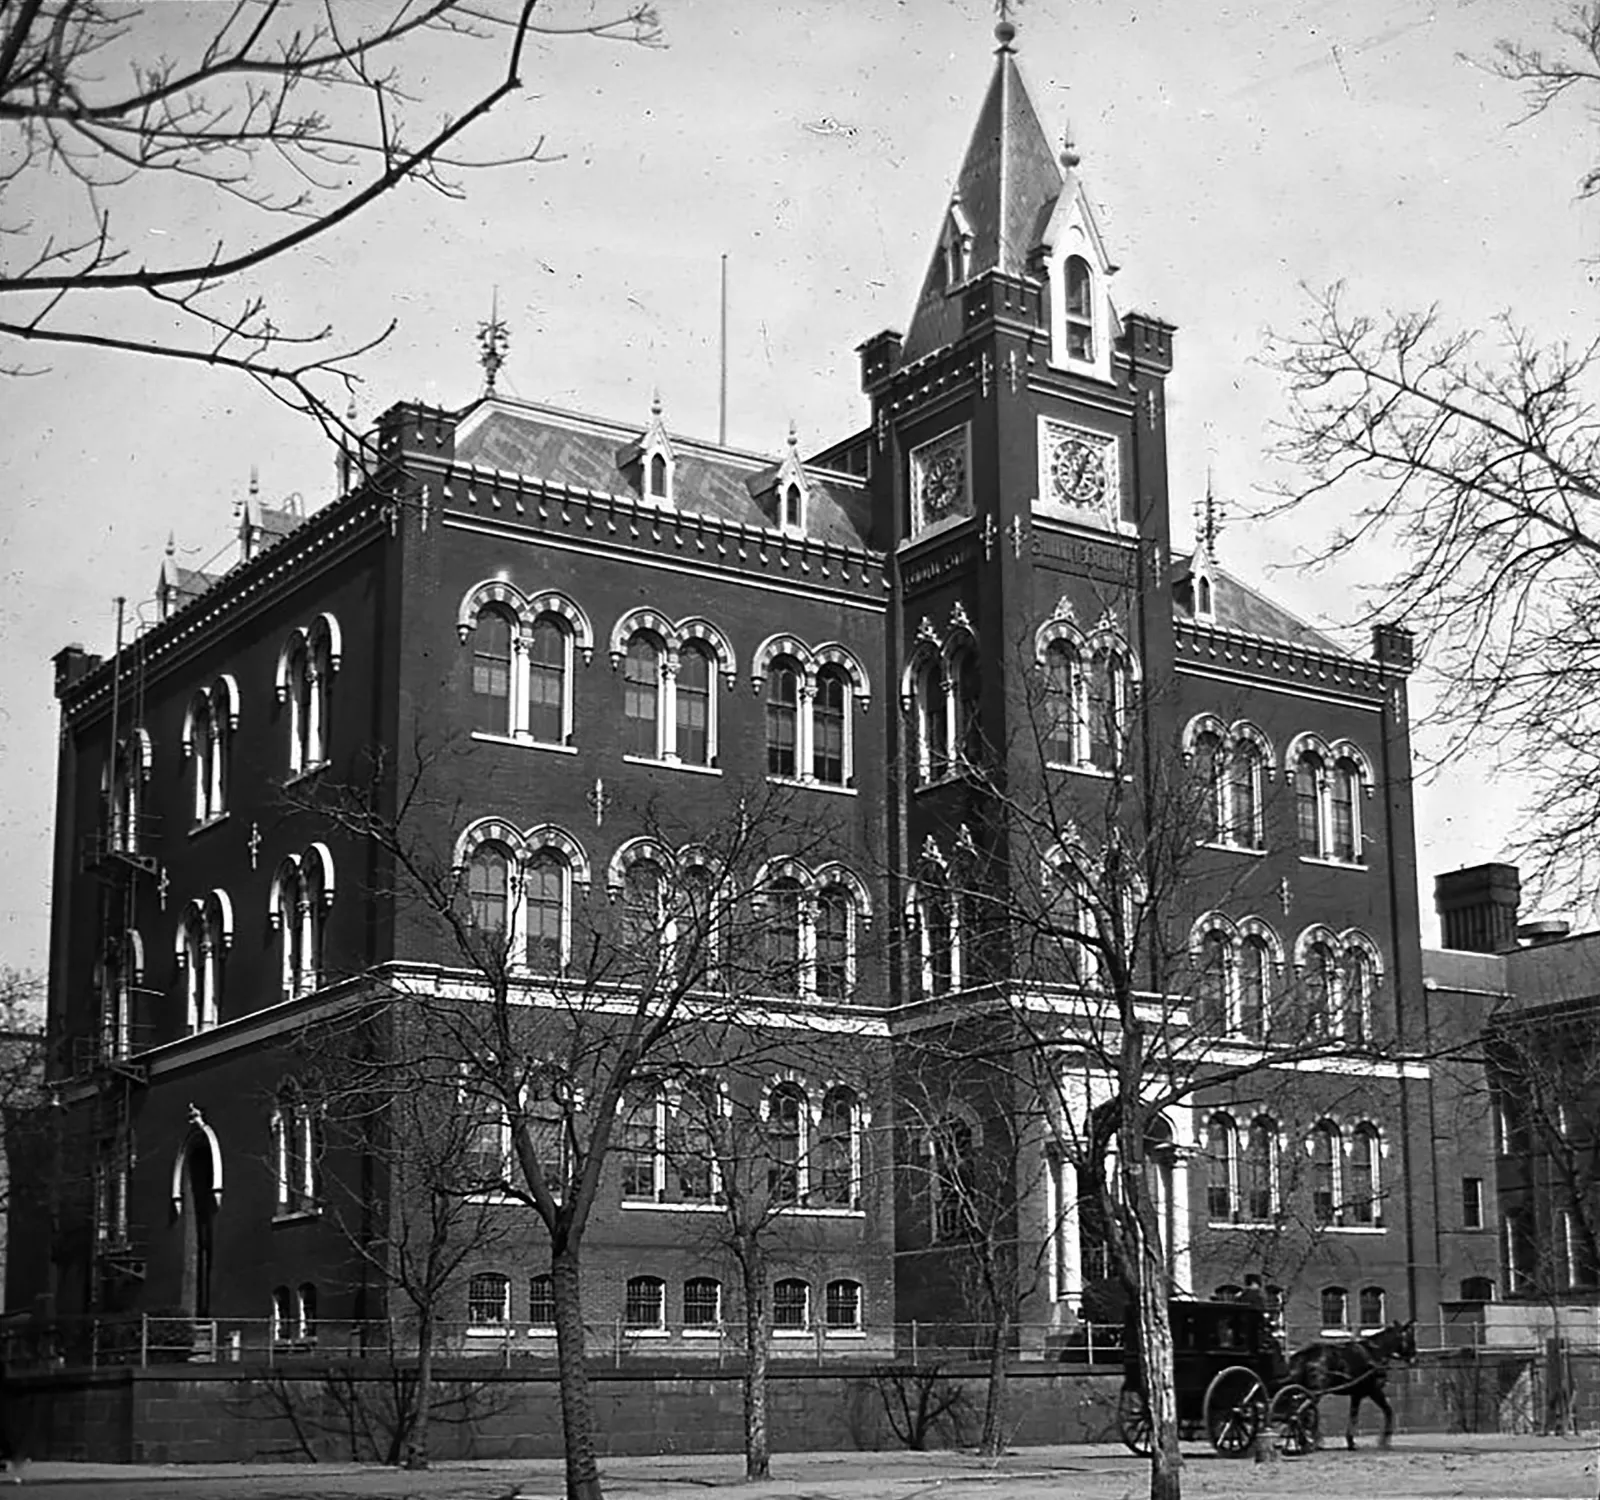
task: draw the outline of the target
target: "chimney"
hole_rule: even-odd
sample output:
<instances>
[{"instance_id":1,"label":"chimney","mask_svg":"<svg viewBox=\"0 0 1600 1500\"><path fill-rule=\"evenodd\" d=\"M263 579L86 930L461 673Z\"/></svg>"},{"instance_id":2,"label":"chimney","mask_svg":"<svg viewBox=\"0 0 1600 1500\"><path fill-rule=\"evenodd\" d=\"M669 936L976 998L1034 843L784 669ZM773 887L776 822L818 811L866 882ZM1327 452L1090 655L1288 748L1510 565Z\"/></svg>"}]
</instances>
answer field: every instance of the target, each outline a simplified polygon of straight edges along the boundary
<instances>
[{"instance_id":1,"label":"chimney","mask_svg":"<svg viewBox=\"0 0 1600 1500\"><path fill-rule=\"evenodd\" d=\"M55 669L55 694L59 699L80 679L100 664L101 658L87 652L79 643L74 643L57 652L52 659Z\"/></svg>"},{"instance_id":2,"label":"chimney","mask_svg":"<svg viewBox=\"0 0 1600 1500\"><path fill-rule=\"evenodd\" d=\"M1518 948L1517 922L1520 899L1520 878L1518 868L1511 864L1491 863L1440 874L1435 881L1435 905L1440 917L1444 948L1483 953L1505 953Z\"/></svg>"}]
</instances>

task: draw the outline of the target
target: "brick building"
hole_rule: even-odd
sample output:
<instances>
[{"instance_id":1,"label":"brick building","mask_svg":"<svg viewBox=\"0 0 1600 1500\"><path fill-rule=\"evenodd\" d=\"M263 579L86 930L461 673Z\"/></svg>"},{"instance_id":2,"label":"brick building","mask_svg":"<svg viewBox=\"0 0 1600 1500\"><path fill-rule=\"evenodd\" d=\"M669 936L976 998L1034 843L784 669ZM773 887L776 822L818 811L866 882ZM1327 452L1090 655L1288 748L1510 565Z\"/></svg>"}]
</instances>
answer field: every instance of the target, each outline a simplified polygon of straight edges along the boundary
<instances>
[{"instance_id":1,"label":"brick building","mask_svg":"<svg viewBox=\"0 0 1600 1500\"><path fill-rule=\"evenodd\" d=\"M55 659L63 715L50 976L56 1071L93 1169L54 1249L60 1309L170 1308L197 1319L381 1317L381 1297L318 1206L330 1179L359 1180L362 1161L329 1152L313 1174L284 1047L308 1014L383 985L472 985L472 973L408 903L384 852L321 819L296 788L377 782L393 807L422 766L432 780L418 827L459 872L464 900L526 941L517 982L529 1006L558 1005L585 915L686 869L691 833L773 786L830 842L828 857L774 863L763 876L763 921L791 976L764 998L779 1033L847 1037L858 1069L774 1064L763 1108L797 1123L779 1325L836 1352L885 1347L895 1321L950 1315L957 1292L914 1131L896 1131L887 1068L901 1041L1033 983L1013 940L963 900L962 861L982 860L987 891L1026 881L1025 856L1000 835L1005 792L1043 777L1089 821L1126 774L1116 745L1136 741L1140 765L1203 786L1184 886L1164 911L1165 936L1188 954L1209 1033L1243 1056L1283 1038L1286 995L1344 1054L1208 1093L1170 1117L1161 1189L1179 1284L1204 1295L1258 1268L1285 1287L1291 1325L1351 1327L1433 1310L1455 1272L1435 1214L1432 1096L1426 1068L1393 1061L1422 1023L1403 632L1381 628L1360 660L1222 570L1208 545L1177 556L1170 530L1165 428L1175 329L1113 304L1111 263L1073 155L1049 147L1003 25L996 65L909 324L862 343L863 427L812 453L752 454L669 431L660 406L619 421L487 394L457 412L397 404L378 421L366 463L308 517L246 507L238 563L215 578L163 568L160 623L104 660L70 646ZM664 1118L646 1193L616 1172L588 1240L589 1306L684 1353L725 1314L704 1284L729 1278L664 1166ZM1045 1183L1016 1178L1013 1253L1047 1266L1028 1313L1040 1325L1073 1321L1098 1254L1070 1167L1054 1165ZM535 1243L474 1269L460 1315L488 1328L542 1324ZM669 807L685 843L665 849L640 818Z\"/></svg>"}]
</instances>

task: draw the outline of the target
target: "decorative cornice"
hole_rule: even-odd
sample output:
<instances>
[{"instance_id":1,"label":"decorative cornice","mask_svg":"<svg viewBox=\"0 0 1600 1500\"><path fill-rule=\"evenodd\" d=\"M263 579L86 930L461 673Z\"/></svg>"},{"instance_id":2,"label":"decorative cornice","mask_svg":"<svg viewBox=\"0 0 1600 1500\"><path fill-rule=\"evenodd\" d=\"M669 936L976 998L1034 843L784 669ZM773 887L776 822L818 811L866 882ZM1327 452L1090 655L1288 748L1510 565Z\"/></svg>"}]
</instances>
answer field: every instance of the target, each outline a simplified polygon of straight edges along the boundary
<instances>
[{"instance_id":1,"label":"decorative cornice","mask_svg":"<svg viewBox=\"0 0 1600 1500\"><path fill-rule=\"evenodd\" d=\"M1344 691L1382 699L1392 674L1376 663L1357 660L1333 652L1252 635L1235 630L1177 620L1175 626L1176 659L1254 673L1271 679Z\"/></svg>"}]
</instances>

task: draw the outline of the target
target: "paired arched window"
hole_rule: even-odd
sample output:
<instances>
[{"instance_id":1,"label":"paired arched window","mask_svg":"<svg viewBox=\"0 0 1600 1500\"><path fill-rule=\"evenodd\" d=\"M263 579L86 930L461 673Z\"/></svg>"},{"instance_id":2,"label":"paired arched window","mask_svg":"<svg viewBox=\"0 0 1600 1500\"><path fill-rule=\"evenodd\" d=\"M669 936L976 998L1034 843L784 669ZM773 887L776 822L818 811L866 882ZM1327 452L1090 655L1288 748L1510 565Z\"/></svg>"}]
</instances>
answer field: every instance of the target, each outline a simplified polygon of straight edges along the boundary
<instances>
[{"instance_id":1,"label":"paired arched window","mask_svg":"<svg viewBox=\"0 0 1600 1500\"><path fill-rule=\"evenodd\" d=\"M853 738L850 709L856 699L867 702L867 680L854 657L833 643L814 650L792 635L777 635L765 640L755 654L753 684L763 704L767 775L777 778L841 788L853 784Z\"/></svg>"},{"instance_id":2,"label":"paired arched window","mask_svg":"<svg viewBox=\"0 0 1600 1500\"><path fill-rule=\"evenodd\" d=\"M105 783L107 832L111 849L126 853L139 853L141 841L141 819L143 787L150 777L152 756L149 736L141 728L136 730L116 747Z\"/></svg>"},{"instance_id":3,"label":"paired arched window","mask_svg":"<svg viewBox=\"0 0 1600 1500\"><path fill-rule=\"evenodd\" d=\"M593 630L584 612L567 596L553 590L527 597L505 580L489 580L470 589L458 610L457 631L470 657L472 726L480 734L563 748L572 743L574 720L574 669L578 650L588 662L593 650Z\"/></svg>"},{"instance_id":4,"label":"paired arched window","mask_svg":"<svg viewBox=\"0 0 1600 1500\"><path fill-rule=\"evenodd\" d=\"M823 1093L814 1118L805 1088L794 1080L783 1080L771 1088L764 1111L768 1160L768 1193L773 1204L829 1209L857 1209L860 1205L863 1172L862 1151L862 1109L857 1092L843 1083L830 1087Z\"/></svg>"},{"instance_id":5,"label":"paired arched window","mask_svg":"<svg viewBox=\"0 0 1600 1500\"><path fill-rule=\"evenodd\" d=\"M792 1083L781 1083L773 1089L767 1103L766 1117L769 1155L768 1184L769 1200L775 1204L799 1204L803 1199L805 1166L804 1149L807 1124L807 1102L803 1089Z\"/></svg>"},{"instance_id":6,"label":"paired arched window","mask_svg":"<svg viewBox=\"0 0 1600 1500\"><path fill-rule=\"evenodd\" d=\"M1354 1129L1350 1137L1345 1210L1346 1222L1358 1226L1373 1226L1377 1221L1379 1200L1382 1188L1380 1138L1375 1126L1364 1122Z\"/></svg>"},{"instance_id":7,"label":"paired arched window","mask_svg":"<svg viewBox=\"0 0 1600 1500\"><path fill-rule=\"evenodd\" d=\"M1194 978L1194 1025L1211 1034L1236 1036L1260 1043L1266 1039L1270 1007L1282 951L1269 925L1252 916L1237 924L1216 912L1201 917L1191 932L1190 947Z\"/></svg>"},{"instance_id":8,"label":"paired arched window","mask_svg":"<svg viewBox=\"0 0 1600 1500\"><path fill-rule=\"evenodd\" d=\"M1303 857L1349 864L1366 863L1362 807L1364 797L1371 794L1374 782L1370 765L1364 753L1348 740L1330 746L1313 734L1301 734L1290 745L1288 757L1292 769L1295 798L1298 848Z\"/></svg>"},{"instance_id":9,"label":"paired arched window","mask_svg":"<svg viewBox=\"0 0 1600 1500\"><path fill-rule=\"evenodd\" d=\"M225 958L233 937L232 905L225 893L218 889L202 899L191 900L179 927L176 957L185 988L187 1033L192 1034L215 1027L219 1023Z\"/></svg>"},{"instance_id":10,"label":"paired arched window","mask_svg":"<svg viewBox=\"0 0 1600 1500\"><path fill-rule=\"evenodd\" d=\"M589 867L581 846L568 833L550 824L523 832L491 818L469 827L457 849L460 889L469 925L483 944L485 960L537 975L556 976L564 973L569 959L575 886L589 883Z\"/></svg>"},{"instance_id":11,"label":"paired arched window","mask_svg":"<svg viewBox=\"0 0 1600 1500\"><path fill-rule=\"evenodd\" d=\"M209 688L198 692L190 702L182 737L183 753L190 761L192 819L195 826L200 826L222 816L227 809L228 769L233 734L238 725L238 688L232 678L224 675Z\"/></svg>"},{"instance_id":12,"label":"paired arched window","mask_svg":"<svg viewBox=\"0 0 1600 1500\"><path fill-rule=\"evenodd\" d=\"M1046 761L1050 764L1067 766L1077 763L1080 757L1080 682L1082 670L1081 660L1074 644L1064 640L1055 640L1047 647L1044 665L1045 682L1043 744Z\"/></svg>"},{"instance_id":13,"label":"paired arched window","mask_svg":"<svg viewBox=\"0 0 1600 1500\"><path fill-rule=\"evenodd\" d=\"M916 976L924 998L955 992L973 985L980 910L980 895L970 887L966 860L959 857L953 870L931 843L916 880L906 891L906 920L912 948L917 960Z\"/></svg>"},{"instance_id":14,"label":"paired arched window","mask_svg":"<svg viewBox=\"0 0 1600 1500\"><path fill-rule=\"evenodd\" d=\"M331 685L341 663L341 633L333 615L322 614L308 627L292 632L280 655L276 682L278 701L288 706L289 774L298 776L316 769L328 761L331 723Z\"/></svg>"},{"instance_id":15,"label":"paired arched window","mask_svg":"<svg viewBox=\"0 0 1600 1500\"><path fill-rule=\"evenodd\" d=\"M1108 621L1085 637L1075 623L1064 600L1035 634L1035 659L1042 678L1038 731L1045 759L1051 765L1109 772L1121 770L1126 758L1127 738L1138 670L1130 649Z\"/></svg>"},{"instance_id":16,"label":"paired arched window","mask_svg":"<svg viewBox=\"0 0 1600 1500\"><path fill-rule=\"evenodd\" d=\"M1123 764L1132 679L1129 656L1118 644L1101 643L1094 646L1089 660L1086 713L1087 759L1092 768L1107 772L1119 770Z\"/></svg>"},{"instance_id":17,"label":"paired arched window","mask_svg":"<svg viewBox=\"0 0 1600 1500\"><path fill-rule=\"evenodd\" d=\"M1264 787L1272 774L1272 749L1261 731L1245 720L1228 726L1210 714L1191 721L1184 733L1184 753L1194 772L1195 837L1200 841L1255 851L1265 848Z\"/></svg>"},{"instance_id":18,"label":"paired arched window","mask_svg":"<svg viewBox=\"0 0 1600 1500\"><path fill-rule=\"evenodd\" d=\"M939 781L952 774L948 687L944 662L932 652L926 652L917 665L913 678L913 688L916 740L916 768L918 780L925 784Z\"/></svg>"},{"instance_id":19,"label":"paired arched window","mask_svg":"<svg viewBox=\"0 0 1600 1500\"><path fill-rule=\"evenodd\" d=\"M1374 1001L1381 979L1381 961L1375 942L1356 928L1337 935L1325 927L1312 927L1301 934L1295 947L1299 978L1299 1013L1293 1020L1306 1037L1337 1037L1354 1047L1368 1046L1373 1040Z\"/></svg>"},{"instance_id":20,"label":"paired arched window","mask_svg":"<svg viewBox=\"0 0 1600 1500\"><path fill-rule=\"evenodd\" d=\"M653 610L637 608L621 616L612 631L610 653L613 666L623 675L623 749L631 757L711 769L717 765L719 738L717 682L720 674L731 687L735 670L733 654L721 632L704 619L692 618L673 623Z\"/></svg>"},{"instance_id":21,"label":"paired arched window","mask_svg":"<svg viewBox=\"0 0 1600 1500\"><path fill-rule=\"evenodd\" d=\"M327 916L334 894L332 859L325 845L315 843L303 856L291 856L280 865L272 886L269 909L269 926L278 936L280 947L280 988L284 999L296 999L321 987L325 980L325 936Z\"/></svg>"},{"instance_id":22,"label":"paired arched window","mask_svg":"<svg viewBox=\"0 0 1600 1500\"><path fill-rule=\"evenodd\" d=\"M320 1110L296 1086L289 1084L280 1091L274 1105L270 1123L276 1191L276 1212L279 1216L315 1212L320 1198L320 1163L322 1147Z\"/></svg>"},{"instance_id":23,"label":"paired arched window","mask_svg":"<svg viewBox=\"0 0 1600 1500\"><path fill-rule=\"evenodd\" d=\"M776 659L767 671L765 708L766 726L767 770L769 775L784 778L796 777L799 767L799 720L801 675L797 665L790 657Z\"/></svg>"},{"instance_id":24,"label":"paired arched window","mask_svg":"<svg viewBox=\"0 0 1600 1500\"><path fill-rule=\"evenodd\" d=\"M855 994L860 933L869 916L866 890L858 879L840 865L827 865L814 874L799 863L779 862L761 879L761 935L764 952L764 983L771 993L790 996L811 995L824 1000L847 1001Z\"/></svg>"},{"instance_id":25,"label":"paired arched window","mask_svg":"<svg viewBox=\"0 0 1600 1500\"><path fill-rule=\"evenodd\" d=\"M683 763L702 766L711 765L713 740L712 730L715 707L715 664L708 649L696 640L681 649L676 680L676 754Z\"/></svg>"}]
</instances>

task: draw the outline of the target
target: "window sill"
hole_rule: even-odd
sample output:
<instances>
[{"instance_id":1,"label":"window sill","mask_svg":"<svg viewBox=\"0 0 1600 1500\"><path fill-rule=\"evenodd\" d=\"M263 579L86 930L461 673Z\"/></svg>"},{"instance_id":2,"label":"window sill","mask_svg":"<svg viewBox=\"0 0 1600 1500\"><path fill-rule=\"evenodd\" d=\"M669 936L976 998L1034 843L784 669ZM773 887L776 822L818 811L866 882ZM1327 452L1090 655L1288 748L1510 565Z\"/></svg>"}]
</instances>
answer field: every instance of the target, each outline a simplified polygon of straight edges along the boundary
<instances>
[{"instance_id":1,"label":"window sill","mask_svg":"<svg viewBox=\"0 0 1600 1500\"><path fill-rule=\"evenodd\" d=\"M1249 1231L1275 1230L1282 1227L1279 1221L1272 1219L1264 1220L1240 1218L1220 1221L1216 1220L1208 1220L1208 1228L1214 1230Z\"/></svg>"},{"instance_id":2,"label":"window sill","mask_svg":"<svg viewBox=\"0 0 1600 1500\"><path fill-rule=\"evenodd\" d=\"M1085 763L1068 763L1053 761L1048 761L1046 766L1050 769L1100 780L1110 781L1118 779L1119 772Z\"/></svg>"},{"instance_id":3,"label":"window sill","mask_svg":"<svg viewBox=\"0 0 1600 1500\"><path fill-rule=\"evenodd\" d=\"M553 1338L557 1336L556 1326L552 1323L532 1326L526 1330L526 1335L531 1338Z\"/></svg>"},{"instance_id":4,"label":"window sill","mask_svg":"<svg viewBox=\"0 0 1600 1500\"><path fill-rule=\"evenodd\" d=\"M1377 1236L1385 1234L1387 1230L1386 1225L1345 1225L1331 1224L1320 1226L1323 1231L1333 1234L1367 1236Z\"/></svg>"},{"instance_id":5,"label":"window sill","mask_svg":"<svg viewBox=\"0 0 1600 1500\"><path fill-rule=\"evenodd\" d=\"M825 1338L831 1341L835 1340L856 1341L865 1340L866 1336L865 1330L858 1327L849 1327L833 1328L824 1329Z\"/></svg>"},{"instance_id":6,"label":"window sill","mask_svg":"<svg viewBox=\"0 0 1600 1500\"><path fill-rule=\"evenodd\" d=\"M936 779L928 780L920 780L914 790L917 795L961 784L976 773L971 768L962 768L947 773Z\"/></svg>"},{"instance_id":7,"label":"window sill","mask_svg":"<svg viewBox=\"0 0 1600 1500\"><path fill-rule=\"evenodd\" d=\"M1268 852L1265 848L1211 840L1201 840L1197 842L1197 847L1212 851L1240 854L1255 858L1264 858Z\"/></svg>"},{"instance_id":8,"label":"window sill","mask_svg":"<svg viewBox=\"0 0 1600 1500\"><path fill-rule=\"evenodd\" d=\"M623 1330L624 1337L638 1339L664 1340L670 1337L670 1331L664 1327L656 1326L634 1327L625 1325Z\"/></svg>"},{"instance_id":9,"label":"window sill","mask_svg":"<svg viewBox=\"0 0 1600 1500\"><path fill-rule=\"evenodd\" d=\"M517 748L569 755L578 755L578 748L572 745L541 741L519 735L504 735L487 731L475 730L471 734L471 739L479 742L496 744Z\"/></svg>"},{"instance_id":10,"label":"window sill","mask_svg":"<svg viewBox=\"0 0 1600 1500\"><path fill-rule=\"evenodd\" d=\"M188 831L188 838L193 838L228 821L229 815L226 810L195 823Z\"/></svg>"},{"instance_id":11,"label":"window sill","mask_svg":"<svg viewBox=\"0 0 1600 1500\"><path fill-rule=\"evenodd\" d=\"M1301 854L1298 858L1300 863L1315 866L1361 872L1369 871L1369 866L1363 861L1338 859L1334 858Z\"/></svg>"},{"instance_id":12,"label":"window sill","mask_svg":"<svg viewBox=\"0 0 1600 1500\"><path fill-rule=\"evenodd\" d=\"M693 1340L720 1340L725 1332L721 1325L707 1325L705 1326L686 1326L681 1330L682 1338Z\"/></svg>"},{"instance_id":13,"label":"window sill","mask_svg":"<svg viewBox=\"0 0 1600 1500\"><path fill-rule=\"evenodd\" d=\"M509 1321L503 1324L469 1325L465 1331L468 1337L492 1338L503 1341L515 1335L515 1330Z\"/></svg>"},{"instance_id":14,"label":"window sill","mask_svg":"<svg viewBox=\"0 0 1600 1500\"><path fill-rule=\"evenodd\" d=\"M466 1203L480 1205L515 1206L522 1206L522 1200L510 1194L498 1192L492 1193L466 1194L461 1201Z\"/></svg>"},{"instance_id":15,"label":"window sill","mask_svg":"<svg viewBox=\"0 0 1600 1500\"><path fill-rule=\"evenodd\" d=\"M307 781L316 776L326 769L329 764L328 760L324 759L308 765L299 770L290 772L285 781L285 786L291 786Z\"/></svg>"},{"instance_id":16,"label":"window sill","mask_svg":"<svg viewBox=\"0 0 1600 1500\"><path fill-rule=\"evenodd\" d=\"M858 789L851 785L823 781L814 777L783 776L769 773L766 778L769 784L791 787L853 797L858 796Z\"/></svg>"},{"instance_id":17,"label":"window sill","mask_svg":"<svg viewBox=\"0 0 1600 1500\"><path fill-rule=\"evenodd\" d=\"M866 1215L863 1208L853 1207L795 1205L787 1205L776 1208L775 1212L788 1216L803 1216L815 1218L864 1219Z\"/></svg>"},{"instance_id":18,"label":"window sill","mask_svg":"<svg viewBox=\"0 0 1600 1500\"><path fill-rule=\"evenodd\" d=\"M319 1221L321 1217L320 1206L300 1209L280 1209L275 1212L271 1221L274 1227Z\"/></svg>"},{"instance_id":19,"label":"window sill","mask_svg":"<svg viewBox=\"0 0 1600 1500\"><path fill-rule=\"evenodd\" d=\"M724 774L719 767L686 762L679 759L670 759L633 755L623 755L624 763L634 764L715 777L720 777Z\"/></svg>"},{"instance_id":20,"label":"window sill","mask_svg":"<svg viewBox=\"0 0 1600 1500\"><path fill-rule=\"evenodd\" d=\"M629 1199L621 1201L620 1208L625 1212L649 1210L683 1213L715 1213L723 1211L723 1205L709 1202L657 1201L638 1199Z\"/></svg>"},{"instance_id":21,"label":"window sill","mask_svg":"<svg viewBox=\"0 0 1600 1500\"><path fill-rule=\"evenodd\" d=\"M814 1331L809 1328L774 1328L771 1333L774 1340L790 1340L794 1341L814 1339Z\"/></svg>"}]
</instances>

